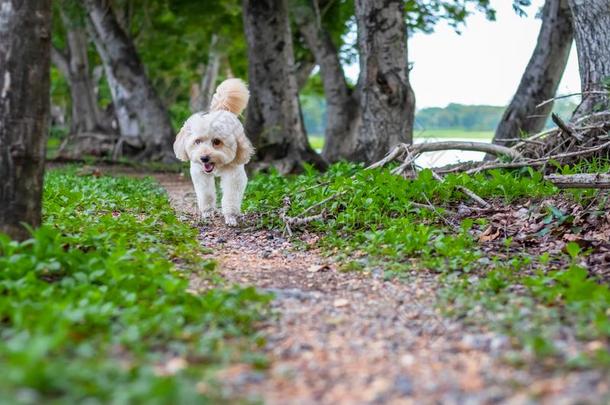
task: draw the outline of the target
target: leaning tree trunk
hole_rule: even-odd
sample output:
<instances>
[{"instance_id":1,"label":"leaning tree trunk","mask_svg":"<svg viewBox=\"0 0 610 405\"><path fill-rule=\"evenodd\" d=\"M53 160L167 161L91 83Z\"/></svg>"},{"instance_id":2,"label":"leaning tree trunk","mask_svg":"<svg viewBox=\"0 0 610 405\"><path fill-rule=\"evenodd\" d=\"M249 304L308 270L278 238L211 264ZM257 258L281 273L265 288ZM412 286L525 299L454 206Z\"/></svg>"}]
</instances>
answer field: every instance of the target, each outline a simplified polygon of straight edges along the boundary
<instances>
[{"instance_id":1,"label":"leaning tree trunk","mask_svg":"<svg viewBox=\"0 0 610 405\"><path fill-rule=\"evenodd\" d=\"M208 110L211 102L212 96L214 92L220 66L221 57L221 53L218 48L218 38L216 34L213 34L210 43L208 58L208 62L204 70L203 75L199 84L195 85L191 92L190 108L192 113Z\"/></svg>"},{"instance_id":2,"label":"leaning tree trunk","mask_svg":"<svg viewBox=\"0 0 610 405\"><path fill-rule=\"evenodd\" d=\"M137 148L142 146L144 150L140 157L158 160L173 160L172 148L173 136L173 131L168 113L149 80L131 39L121 27L110 6L106 0L85 0L84 4L87 11L91 34L104 65L106 75L111 91L121 133L125 141ZM133 136L137 130L138 137Z\"/></svg>"},{"instance_id":3,"label":"leaning tree trunk","mask_svg":"<svg viewBox=\"0 0 610 405\"><path fill-rule=\"evenodd\" d=\"M524 73L516 93L504 114L495 132L493 143L509 146L516 142L511 139L518 139L522 133L536 133L542 130L552 109L553 103L549 103L540 108L535 107L544 101L554 97L564 72L568 59L573 38L573 29L570 9L566 0L546 0L542 13L542 23L536 46Z\"/></svg>"},{"instance_id":4,"label":"leaning tree trunk","mask_svg":"<svg viewBox=\"0 0 610 405\"><path fill-rule=\"evenodd\" d=\"M415 104L415 97L408 78L407 39L406 23L404 17L404 2L400 0L373 1L367 0L356 0L356 13L360 62L359 84L361 88L360 96L361 120L352 151L348 156L351 160L363 161L369 163L379 160L394 146L399 143L412 143L412 138Z\"/></svg>"},{"instance_id":5,"label":"leaning tree trunk","mask_svg":"<svg viewBox=\"0 0 610 405\"><path fill-rule=\"evenodd\" d=\"M247 112L246 132L257 148L257 157L263 166L274 165L283 173L302 171L303 163L308 162L319 168L325 168L325 162L310 146L305 132L299 102L292 39L288 16L286 0L243 0L243 16L248 48L249 78L251 97Z\"/></svg>"},{"instance_id":6,"label":"leaning tree trunk","mask_svg":"<svg viewBox=\"0 0 610 405\"><path fill-rule=\"evenodd\" d=\"M70 88L71 102L71 134L77 134L85 132L103 132L104 128L101 119L101 113L97 103L94 84L90 73L87 52L87 38L85 30L79 27L70 27L65 23L67 32L66 39L67 46L65 52L54 47L51 51L52 62L67 80Z\"/></svg>"},{"instance_id":7,"label":"leaning tree trunk","mask_svg":"<svg viewBox=\"0 0 610 405\"><path fill-rule=\"evenodd\" d=\"M610 0L568 0L572 14L574 25L576 46L578 53L579 66L583 96L582 102L574 112L573 120L596 111L610 110L610 98L608 94L608 79L610 75Z\"/></svg>"},{"instance_id":8,"label":"leaning tree trunk","mask_svg":"<svg viewBox=\"0 0 610 405\"><path fill-rule=\"evenodd\" d=\"M324 148L322 154L325 159L330 162L335 162L343 158L351 157L359 114L358 95L350 89L347 83L337 50L328 31L321 26L320 17L316 16L313 5L307 0L305 4L301 2L292 10L296 24L307 46L313 53L320 70L327 107L327 117Z\"/></svg>"},{"instance_id":9,"label":"leaning tree trunk","mask_svg":"<svg viewBox=\"0 0 610 405\"><path fill-rule=\"evenodd\" d=\"M20 240L27 238L29 234L23 223L35 227L41 223L41 205L45 152L46 134L48 129L50 76L51 0L0 0L0 180L0 233L7 233L10 237Z\"/></svg>"}]
</instances>

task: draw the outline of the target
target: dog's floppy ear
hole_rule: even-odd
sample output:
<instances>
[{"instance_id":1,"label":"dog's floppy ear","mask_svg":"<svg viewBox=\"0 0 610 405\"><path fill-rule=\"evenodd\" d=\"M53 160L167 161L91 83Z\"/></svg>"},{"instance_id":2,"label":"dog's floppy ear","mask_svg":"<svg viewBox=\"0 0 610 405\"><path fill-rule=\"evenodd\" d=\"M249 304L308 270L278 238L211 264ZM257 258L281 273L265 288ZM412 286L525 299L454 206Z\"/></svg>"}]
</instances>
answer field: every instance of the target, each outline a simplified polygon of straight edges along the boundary
<instances>
[{"instance_id":1,"label":"dog's floppy ear","mask_svg":"<svg viewBox=\"0 0 610 405\"><path fill-rule=\"evenodd\" d=\"M237 142L236 151L236 155L234 161L234 163L241 165L245 165L249 162L254 153L254 148L250 141L246 136L243 131L240 131L236 138Z\"/></svg>"},{"instance_id":2,"label":"dog's floppy ear","mask_svg":"<svg viewBox=\"0 0 610 405\"><path fill-rule=\"evenodd\" d=\"M186 141L190 133L190 129L187 122L183 126L179 133L177 135L175 141L173 145L174 152L177 158L182 161L188 161L189 157L186 148Z\"/></svg>"}]
</instances>

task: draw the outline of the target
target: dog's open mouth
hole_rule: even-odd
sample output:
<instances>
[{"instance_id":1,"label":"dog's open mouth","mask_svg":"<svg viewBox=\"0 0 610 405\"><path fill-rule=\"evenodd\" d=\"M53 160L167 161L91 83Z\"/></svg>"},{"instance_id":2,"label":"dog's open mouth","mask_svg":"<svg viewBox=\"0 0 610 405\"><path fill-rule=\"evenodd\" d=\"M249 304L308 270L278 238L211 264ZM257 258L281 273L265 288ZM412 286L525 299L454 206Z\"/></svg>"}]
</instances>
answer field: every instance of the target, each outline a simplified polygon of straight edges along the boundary
<instances>
[{"instance_id":1,"label":"dog's open mouth","mask_svg":"<svg viewBox=\"0 0 610 405\"><path fill-rule=\"evenodd\" d=\"M203 167L205 173L210 173L214 170L215 166L215 164L213 163L205 163L204 162Z\"/></svg>"}]
</instances>

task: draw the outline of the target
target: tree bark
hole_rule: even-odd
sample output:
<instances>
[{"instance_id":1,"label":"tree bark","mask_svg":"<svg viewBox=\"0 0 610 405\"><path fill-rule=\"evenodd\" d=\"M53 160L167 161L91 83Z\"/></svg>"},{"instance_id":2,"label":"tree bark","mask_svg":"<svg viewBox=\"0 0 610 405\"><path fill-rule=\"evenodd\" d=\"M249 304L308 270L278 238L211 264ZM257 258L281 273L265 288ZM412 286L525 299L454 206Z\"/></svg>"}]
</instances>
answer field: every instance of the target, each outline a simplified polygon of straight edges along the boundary
<instances>
[{"instance_id":1,"label":"tree bark","mask_svg":"<svg viewBox=\"0 0 610 405\"><path fill-rule=\"evenodd\" d=\"M310 147L305 131L299 102L292 39L288 16L286 0L243 0L243 16L248 48L249 68L249 81L251 96L247 112L246 132L257 148L257 157L262 166L275 165L282 174L301 171L304 163L308 162L319 168L325 168L325 161Z\"/></svg>"},{"instance_id":2,"label":"tree bark","mask_svg":"<svg viewBox=\"0 0 610 405\"><path fill-rule=\"evenodd\" d=\"M535 107L544 101L554 97L564 72L568 59L574 35L570 10L567 0L546 0L542 13L542 24L534 51L523 75L517 91L508 107L505 111L494 135L493 143L499 143L510 147L514 142L505 142L501 139L518 139L521 133L536 133L542 130L552 109L553 103L549 103L540 108Z\"/></svg>"},{"instance_id":3,"label":"tree bark","mask_svg":"<svg viewBox=\"0 0 610 405\"><path fill-rule=\"evenodd\" d=\"M213 34L210 43L208 58L208 62L200 83L196 86L195 90L192 94L190 105L191 112L208 111L211 102L212 96L214 92L220 66L221 54L217 48L218 46L218 38L216 34Z\"/></svg>"},{"instance_id":4,"label":"tree bark","mask_svg":"<svg viewBox=\"0 0 610 405\"><path fill-rule=\"evenodd\" d=\"M359 108L357 94L350 89L346 80L337 49L333 42L329 32L321 26L320 19L316 16L313 4L309 0L305 3L300 3L294 8L293 15L297 26L307 46L313 54L320 69L327 107L327 119L325 133L325 141L322 155L327 161L332 162L351 156L360 109Z\"/></svg>"},{"instance_id":5,"label":"tree bark","mask_svg":"<svg viewBox=\"0 0 610 405\"><path fill-rule=\"evenodd\" d=\"M610 0L568 0L573 19L575 35L575 39L578 55L581 84L583 95L582 101L575 111L573 119L598 111L610 109L610 98L608 94L608 83L604 84L610 76ZM606 94L587 94L587 92L598 92L606 90Z\"/></svg>"},{"instance_id":6,"label":"tree bark","mask_svg":"<svg viewBox=\"0 0 610 405\"><path fill-rule=\"evenodd\" d=\"M361 87L360 98L360 107L362 111L362 117L351 152L346 156L352 160L372 163L382 158L394 146L400 143L412 143L412 138L415 104L415 97L408 78L407 35L404 13L404 2L400 0L386 0L380 1L356 0L356 17L358 29L358 40L360 60L360 70L359 83Z\"/></svg>"},{"instance_id":7,"label":"tree bark","mask_svg":"<svg viewBox=\"0 0 610 405\"><path fill-rule=\"evenodd\" d=\"M149 80L131 39L125 31L120 26L112 9L106 0L85 0L84 3L88 16L89 25L91 34L104 65L106 75L111 91L122 138L127 143L135 147L143 147L144 151L139 157L157 160L173 160L172 144L174 135L168 113Z\"/></svg>"},{"instance_id":8,"label":"tree bark","mask_svg":"<svg viewBox=\"0 0 610 405\"><path fill-rule=\"evenodd\" d=\"M62 51L52 46L51 51L51 60L69 83L71 99L71 134L76 134L84 132L107 132L110 128L104 126L101 120L102 115L97 103L94 83L90 73L87 51L87 34L82 27L75 26L62 14L62 18L66 31L66 50Z\"/></svg>"},{"instance_id":9,"label":"tree bark","mask_svg":"<svg viewBox=\"0 0 610 405\"><path fill-rule=\"evenodd\" d=\"M30 234L22 224L27 224L33 227L39 226L41 221L41 206L44 166L50 102L50 78L51 0L0 0L0 179L0 233L5 233L17 240L26 239Z\"/></svg>"},{"instance_id":10,"label":"tree bark","mask_svg":"<svg viewBox=\"0 0 610 405\"><path fill-rule=\"evenodd\" d=\"M305 85L306 85L313 70L317 64L314 59L315 58L311 57L301 61L297 64L296 71L297 86L300 91Z\"/></svg>"}]
</instances>

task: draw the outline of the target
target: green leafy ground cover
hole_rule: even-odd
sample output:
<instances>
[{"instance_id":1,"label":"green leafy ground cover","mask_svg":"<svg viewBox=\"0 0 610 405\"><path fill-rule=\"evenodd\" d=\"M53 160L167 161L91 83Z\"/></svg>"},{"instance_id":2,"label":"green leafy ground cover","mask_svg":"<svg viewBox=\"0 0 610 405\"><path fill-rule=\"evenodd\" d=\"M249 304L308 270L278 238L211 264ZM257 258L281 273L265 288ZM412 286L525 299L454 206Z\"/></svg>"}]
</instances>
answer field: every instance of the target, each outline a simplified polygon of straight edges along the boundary
<instances>
[{"instance_id":1,"label":"green leafy ground cover","mask_svg":"<svg viewBox=\"0 0 610 405\"><path fill-rule=\"evenodd\" d=\"M0 403L192 403L213 402L219 398L213 384L207 384L216 368L231 361L247 361L259 364L263 359L255 353L261 342L255 331L255 324L266 312L269 297L261 295L251 288L217 288L195 294L187 292L187 275L193 272L209 278L215 263L198 257L197 230L178 220L169 205L166 195L153 180L125 178L78 176L75 170L51 171L46 178L44 201L44 226L34 232L31 240L19 244L0 235L0 363L3 369L0 384Z\"/></svg>"},{"instance_id":2,"label":"green leafy ground cover","mask_svg":"<svg viewBox=\"0 0 610 405\"><path fill-rule=\"evenodd\" d=\"M262 213L260 226L279 228L285 226L277 214L282 208L285 195L290 197L291 206L286 215L299 216L310 207L316 206L306 214L311 215L326 211L326 220L308 223L308 228L323 235L320 244L328 254L332 254L346 271L366 271L374 267L382 267L388 276L404 276L417 271L441 272L445 287L439 293L439 304L448 315L492 327L508 336L520 351L519 360L529 356L546 359L555 366L610 367L607 343L610 333L610 291L606 282L589 273L579 260L590 253L575 243L568 243L564 251L551 255L525 249L512 249L512 238L505 238L493 249L483 249L477 237L490 221L480 214L462 218L449 211L455 211L459 202L468 201L455 186L465 186L497 205L506 206L525 199L533 201L535 209L546 210L540 203L544 199L561 197L584 206L594 204L596 196L588 190L559 196L559 189L544 181L541 173L528 169L517 172L493 171L473 176L450 174L442 184L434 180L430 171L421 171L417 179L407 180L391 174L388 169L368 171L352 164L336 164L324 175L311 170L300 176L284 177L274 173L256 176L250 184L246 202L247 210ZM569 355L556 351L557 337L567 329L583 343L576 351L572 350ZM567 224L568 216L551 207L544 220L550 233ZM587 169L583 168L563 168L564 172ZM434 209L415 204L434 205Z\"/></svg>"}]
</instances>

